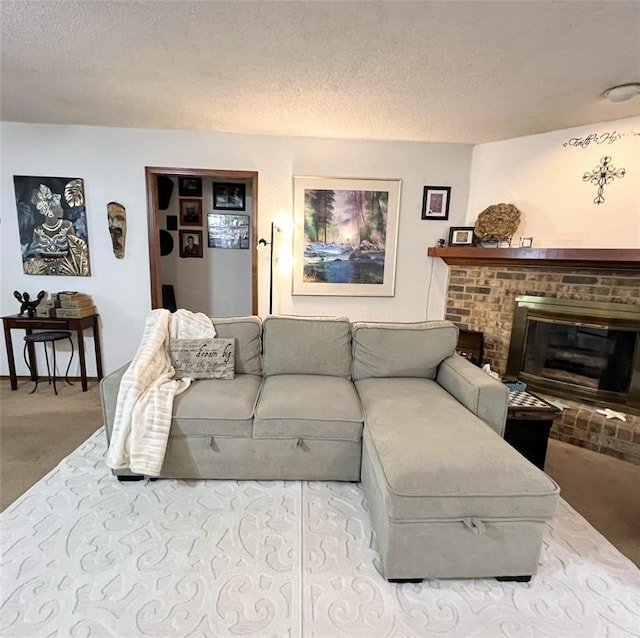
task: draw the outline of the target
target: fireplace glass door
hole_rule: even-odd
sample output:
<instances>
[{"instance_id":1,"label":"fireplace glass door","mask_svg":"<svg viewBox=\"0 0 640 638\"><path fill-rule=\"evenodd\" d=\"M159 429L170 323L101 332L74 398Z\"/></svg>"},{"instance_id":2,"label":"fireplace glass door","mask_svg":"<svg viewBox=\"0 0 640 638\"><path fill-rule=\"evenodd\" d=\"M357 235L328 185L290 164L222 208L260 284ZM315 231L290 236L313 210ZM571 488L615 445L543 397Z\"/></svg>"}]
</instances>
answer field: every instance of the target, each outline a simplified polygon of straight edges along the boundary
<instances>
[{"instance_id":1,"label":"fireplace glass door","mask_svg":"<svg viewBox=\"0 0 640 638\"><path fill-rule=\"evenodd\" d=\"M636 410L640 409L640 305L529 296L518 296L516 299L506 372L509 377L516 377L527 383L532 389L563 397L581 399L607 406L618 404Z\"/></svg>"},{"instance_id":2,"label":"fireplace glass door","mask_svg":"<svg viewBox=\"0 0 640 638\"><path fill-rule=\"evenodd\" d=\"M636 345L637 333L632 331L549 321L529 318L526 334L523 367L523 372L541 378L597 390L626 394L629 390L633 369L633 357Z\"/></svg>"}]
</instances>

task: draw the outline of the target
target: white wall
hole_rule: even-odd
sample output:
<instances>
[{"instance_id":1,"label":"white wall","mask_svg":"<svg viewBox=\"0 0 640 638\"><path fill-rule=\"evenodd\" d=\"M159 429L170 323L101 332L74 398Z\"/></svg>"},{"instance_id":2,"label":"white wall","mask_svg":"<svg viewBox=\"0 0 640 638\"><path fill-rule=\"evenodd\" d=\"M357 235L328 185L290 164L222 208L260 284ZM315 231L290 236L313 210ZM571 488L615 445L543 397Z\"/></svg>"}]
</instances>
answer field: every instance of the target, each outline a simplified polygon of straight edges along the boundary
<instances>
[{"instance_id":1,"label":"white wall","mask_svg":"<svg viewBox=\"0 0 640 638\"><path fill-rule=\"evenodd\" d=\"M640 248L640 118L636 117L476 146L473 152L468 210L466 215L467 225L473 225L479 213L489 205L503 202L515 204L522 213L520 225L514 237L514 247L522 236L532 236L534 247L616 248ZM598 187L583 181L583 174L598 166L602 157L607 155L612 157L611 165L627 169L624 177L615 179L604 187L605 203L598 205L593 203ZM593 133L597 138L583 145L575 145L576 140L589 138Z\"/></svg>"},{"instance_id":2,"label":"white wall","mask_svg":"<svg viewBox=\"0 0 640 638\"><path fill-rule=\"evenodd\" d=\"M244 211L229 211L229 214L247 215L249 219L249 249L207 248L206 212L225 213L220 210L213 210L213 206L208 204L205 210L205 258L209 261L210 277L211 282L209 314L213 316L230 316L249 315L252 311L252 247L255 242L251 232L253 200L253 195L251 191L251 181L245 181L246 194ZM204 180L204 186L207 199L212 196L212 180Z\"/></svg>"},{"instance_id":3,"label":"white wall","mask_svg":"<svg viewBox=\"0 0 640 638\"><path fill-rule=\"evenodd\" d=\"M426 257L426 246L434 245L439 237L446 237L450 225L464 225L472 147L461 145L374 142L257 136L189 131L147 130L6 123L0 124L2 162L0 187L1 191L0 255L1 273L0 309L3 315L16 313L19 307L11 291L26 291L75 289L92 294L101 316L104 372L110 372L133 357L150 307L146 188L144 166L150 166L259 171L258 237L268 237L270 222L280 215L291 219L292 175L309 175L402 179L395 297L389 298L305 297L291 295L291 272L275 270L274 313L340 315L355 319L409 321L443 317L447 270L441 262ZM92 276L87 278L37 277L22 274L12 175L83 177L85 183ZM452 185L451 207L449 221L422 221L420 217L423 185ZM117 260L113 255L107 223L106 204L115 199L127 208L127 234L125 259ZM268 307L268 276L269 250L259 253L259 313L265 315ZM281 265L291 259L291 240L279 234L275 253ZM0 374L8 374L3 342ZM92 354L88 352L89 372L95 374ZM21 338L16 331L14 341L16 352L21 346ZM18 374L26 374L26 368L18 360Z\"/></svg>"}]
</instances>

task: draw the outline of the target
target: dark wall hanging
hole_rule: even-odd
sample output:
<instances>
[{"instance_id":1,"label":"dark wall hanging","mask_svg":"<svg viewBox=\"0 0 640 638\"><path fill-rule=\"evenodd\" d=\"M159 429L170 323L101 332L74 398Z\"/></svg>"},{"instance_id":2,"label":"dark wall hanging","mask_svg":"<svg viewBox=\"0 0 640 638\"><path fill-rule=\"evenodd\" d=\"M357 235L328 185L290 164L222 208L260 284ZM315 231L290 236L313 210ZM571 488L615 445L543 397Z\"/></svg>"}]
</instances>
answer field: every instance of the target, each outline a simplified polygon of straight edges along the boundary
<instances>
[{"instance_id":1,"label":"dark wall hanging","mask_svg":"<svg viewBox=\"0 0 640 638\"><path fill-rule=\"evenodd\" d=\"M78 178L14 176L14 184L24 274L39 275L90 276L89 249L83 180Z\"/></svg>"},{"instance_id":2,"label":"dark wall hanging","mask_svg":"<svg viewBox=\"0 0 640 638\"><path fill-rule=\"evenodd\" d=\"M160 255L165 256L169 255L173 250L174 245L174 241L172 235L167 231L162 229L159 231L160 245Z\"/></svg>"},{"instance_id":3,"label":"dark wall hanging","mask_svg":"<svg viewBox=\"0 0 640 638\"><path fill-rule=\"evenodd\" d=\"M604 203L605 199L603 193L604 186L611 183L614 178L623 178L626 172L625 168L617 169L609 164L612 160L611 156L606 156L601 158L601 163L590 172L585 172L583 176L583 181L591 183L598 186L597 195L592 202L598 205Z\"/></svg>"},{"instance_id":4,"label":"dark wall hanging","mask_svg":"<svg viewBox=\"0 0 640 638\"><path fill-rule=\"evenodd\" d=\"M166 229L170 231L173 230L173 231L178 230L178 219L177 215L167 215L166 218Z\"/></svg>"},{"instance_id":5,"label":"dark wall hanging","mask_svg":"<svg viewBox=\"0 0 640 638\"><path fill-rule=\"evenodd\" d=\"M163 175L157 175L158 206L159 210L166 210L169 206L174 186L174 182L170 177Z\"/></svg>"}]
</instances>

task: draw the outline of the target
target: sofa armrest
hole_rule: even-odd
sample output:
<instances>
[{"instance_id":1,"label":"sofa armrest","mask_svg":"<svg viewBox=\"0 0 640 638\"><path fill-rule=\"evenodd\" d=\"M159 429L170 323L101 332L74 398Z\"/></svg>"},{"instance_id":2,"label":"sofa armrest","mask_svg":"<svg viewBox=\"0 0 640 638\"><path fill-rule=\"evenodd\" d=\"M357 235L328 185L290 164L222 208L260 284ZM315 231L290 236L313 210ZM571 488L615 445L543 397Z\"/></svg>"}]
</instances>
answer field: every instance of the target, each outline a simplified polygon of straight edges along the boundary
<instances>
[{"instance_id":1,"label":"sofa armrest","mask_svg":"<svg viewBox=\"0 0 640 638\"><path fill-rule=\"evenodd\" d=\"M103 417L105 429L107 437L107 441L109 444L114 421L118 393L122 377L128 368L130 363L128 363L107 376L100 381L100 391Z\"/></svg>"},{"instance_id":2,"label":"sofa armrest","mask_svg":"<svg viewBox=\"0 0 640 638\"><path fill-rule=\"evenodd\" d=\"M506 386L489 375L460 355L454 354L443 361L438 368L436 382L467 408L497 432L500 436L504 435L508 406L508 390Z\"/></svg>"}]
</instances>

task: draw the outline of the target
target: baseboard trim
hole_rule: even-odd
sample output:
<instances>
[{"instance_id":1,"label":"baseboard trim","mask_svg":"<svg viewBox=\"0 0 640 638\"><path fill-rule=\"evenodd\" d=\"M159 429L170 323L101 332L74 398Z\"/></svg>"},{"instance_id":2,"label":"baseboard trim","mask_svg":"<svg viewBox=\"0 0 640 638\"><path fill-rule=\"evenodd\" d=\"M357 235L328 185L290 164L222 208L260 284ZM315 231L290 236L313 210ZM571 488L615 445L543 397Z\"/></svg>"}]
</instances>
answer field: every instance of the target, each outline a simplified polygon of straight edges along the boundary
<instances>
[{"instance_id":1,"label":"baseboard trim","mask_svg":"<svg viewBox=\"0 0 640 638\"><path fill-rule=\"evenodd\" d=\"M18 375L16 378L18 382L24 381L24 382L28 381L31 382L31 377L27 375ZM83 378L80 376L69 376L68 379L74 382L76 381L81 382ZM98 376L88 376L86 381L99 381ZM10 381L10 375L0 375L0 380L5 381L3 380ZM40 374L39 377L40 380L45 379L46 381L46 375ZM56 380L60 379L64 380L64 374L61 378L59 375L56 375Z\"/></svg>"}]
</instances>

